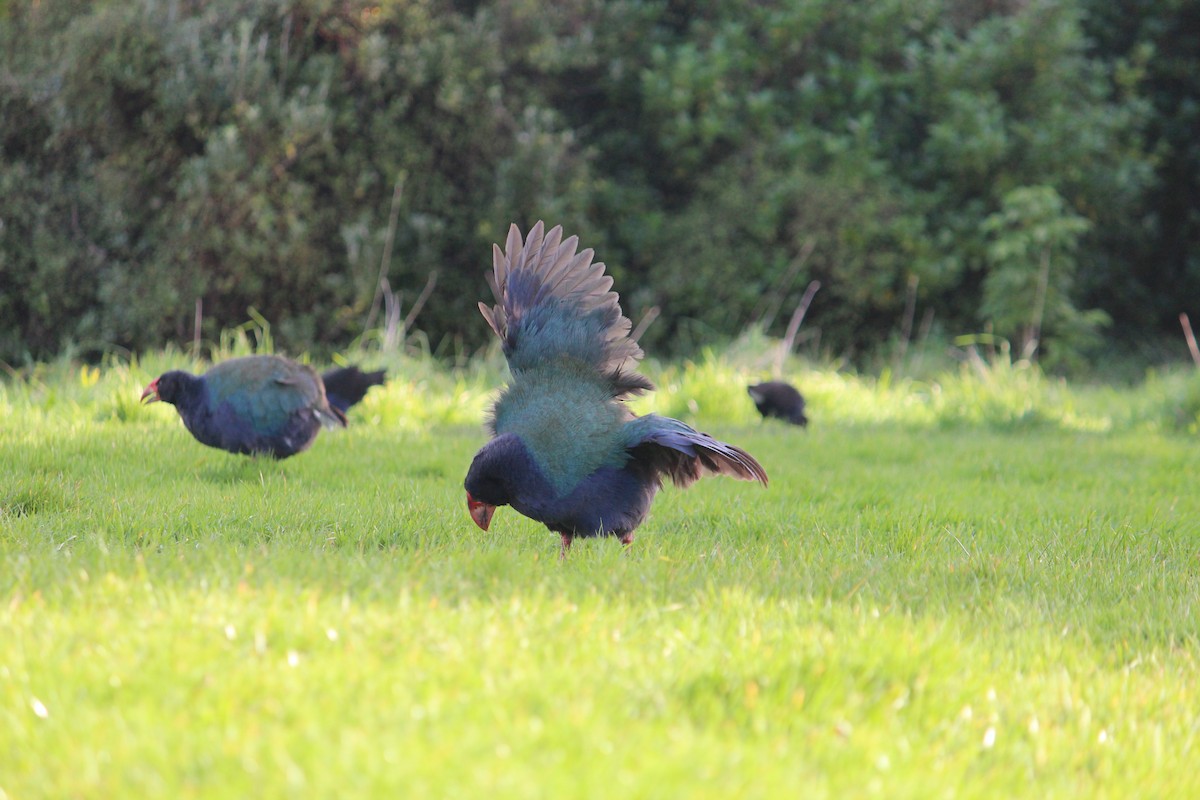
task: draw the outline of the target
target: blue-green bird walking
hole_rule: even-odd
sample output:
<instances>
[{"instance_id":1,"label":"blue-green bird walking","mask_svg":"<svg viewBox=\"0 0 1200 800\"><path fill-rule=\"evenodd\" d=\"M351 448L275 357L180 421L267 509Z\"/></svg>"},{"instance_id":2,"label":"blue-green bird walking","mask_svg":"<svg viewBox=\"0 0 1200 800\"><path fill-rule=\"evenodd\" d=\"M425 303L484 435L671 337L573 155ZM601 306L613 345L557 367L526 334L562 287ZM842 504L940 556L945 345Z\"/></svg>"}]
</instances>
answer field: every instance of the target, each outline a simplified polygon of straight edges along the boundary
<instances>
[{"instance_id":1,"label":"blue-green bird walking","mask_svg":"<svg viewBox=\"0 0 1200 800\"><path fill-rule=\"evenodd\" d=\"M200 376L177 370L164 373L148 385L140 398L145 402L161 401L174 405L189 432L201 443L233 453L267 455L282 459L303 451L311 445L322 427L346 426L345 410L362 399L369 387L383 383L384 372L362 373L355 366L331 370L322 377L311 367L280 356L266 355L234 358L216 365Z\"/></svg>"},{"instance_id":2,"label":"blue-green bird walking","mask_svg":"<svg viewBox=\"0 0 1200 800\"><path fill-rule=\"evenodd\" d=\"M504 250L493 246L495 307L480 303L482 314L501 341L512 379L494 405L490 421L491 439L475 456L465 480L469 513L478 526L487 531L496 506L508 505L560 534L564 557L574 538L610 535L630 544L665 476L684 488L705 474L723 474L767 484L768 478L762 466L744 450L717 440L675 419L654 415L636 417L624 403L627 397L654 389L648 380L633 369L644 353L630 335L631 321L623 316L612 283L590 248L577 253L578 238L564 238L560 225L547 232L539 220L524 240L515 224L510 229Z\"/></svg>"}]
</instances>

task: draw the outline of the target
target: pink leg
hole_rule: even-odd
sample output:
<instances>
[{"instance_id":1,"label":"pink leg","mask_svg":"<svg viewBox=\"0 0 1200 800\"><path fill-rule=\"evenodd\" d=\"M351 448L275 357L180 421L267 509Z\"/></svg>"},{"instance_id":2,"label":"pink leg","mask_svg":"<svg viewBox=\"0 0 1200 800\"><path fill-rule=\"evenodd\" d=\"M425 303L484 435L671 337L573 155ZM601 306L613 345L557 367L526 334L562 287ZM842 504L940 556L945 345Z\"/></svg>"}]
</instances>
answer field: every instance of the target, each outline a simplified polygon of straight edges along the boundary
<instances>
[{"instance_id":1,"label":"pink leg","mask_svg":"<svg viewBox=\"0 0 1200 800\"><path fill-rule=\"evenodd\" d=\"M566 559L572 543L572 536L565 533L560 533L561 540L560 553L560 561L564 561Z\"/></svg>"}]
</instances>

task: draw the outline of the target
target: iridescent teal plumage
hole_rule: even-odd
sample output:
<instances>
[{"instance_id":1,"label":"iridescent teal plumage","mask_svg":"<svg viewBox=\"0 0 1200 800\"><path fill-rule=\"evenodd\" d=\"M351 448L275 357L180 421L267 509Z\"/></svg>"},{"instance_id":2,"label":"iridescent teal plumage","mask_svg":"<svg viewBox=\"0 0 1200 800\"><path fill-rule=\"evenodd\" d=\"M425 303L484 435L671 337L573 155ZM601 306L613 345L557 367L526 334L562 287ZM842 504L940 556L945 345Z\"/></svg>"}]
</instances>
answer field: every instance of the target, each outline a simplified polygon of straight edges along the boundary
<instances>
[{"instance_id":1,"label":"iridescent teal plumage","mask_svg":"<svg viewBox=\"0 0 1200 800\"><path fill-rule=\"evenodd\" d=\"M593 371L578 362L562 359L542 366L522 370L500 397L493 408L492 429L496 435L512 432L520 436L551 483L561 492L567 491L601 466L621 467L627 458L617 433L629 415L622 405L613 399L610 385Z\"/></svg>"},{"instance_id":2,"label":"iridescent teal plumage","mask_svg":"<svg viewBox=\"0 0 1200 800\"><path fill-rule=\"evenodd\" d=\"M214 366L204 374L210 403L217 407L227 403L239 417L249 422L256 433L268 435L276 434L285 429L297 413L311 412L317 421L329 426L346 425L345 417L328 405L322 379L312 367L278 356L250 356L227 360Z\"/></svg>"},{"instance_id":3,"label":"iridescent teal plumage","mask_svg":"<svg viewBox=\"0 0 1200 800\"><path fill-rule=\"evenodd\" d=\"M479 304L483 315L500 339L513 378L494 405L490 427L494 438L478 452L465 480L472 516L486 529L494 506L508 504L562 535L565 549L573 537L612 534L627 542L646 515L664 475L685 486L707 471L766 483L766 474L753 458L738 448L719 442L677 420L652 415L637 419L622 402L630 395L654 388L634 368L643 351L630 337L631 321L623 315L602 262L592 263L592 250L577 251L577 237L563 238L560 226L546 232L539 221L524 240L515 225L511 227L504 250L493 247L495 307Z\"/></svg>"}]
</instances>

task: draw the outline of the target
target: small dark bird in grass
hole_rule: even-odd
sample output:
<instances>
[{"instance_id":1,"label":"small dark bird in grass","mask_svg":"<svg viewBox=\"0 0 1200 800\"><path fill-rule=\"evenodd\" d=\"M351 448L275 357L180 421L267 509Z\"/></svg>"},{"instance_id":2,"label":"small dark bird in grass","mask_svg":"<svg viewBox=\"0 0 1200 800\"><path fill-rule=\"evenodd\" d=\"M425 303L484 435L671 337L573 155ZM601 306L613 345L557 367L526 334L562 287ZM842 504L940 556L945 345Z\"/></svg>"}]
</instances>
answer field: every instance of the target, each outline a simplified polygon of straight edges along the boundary
<instances>
[{"instance_id":1,"label":"small dark bird in grass","mask_svg":"<svg viewBox=\"0 0 1200 800\"><path fill-rule=\"evenodd\" d=\"M560 535L564 557L574 538L611 535L630 545L665 477L684 488L706 474L723 474L767 484L767 474L751 455L674 419L653 415L635 417L623 400L653 388L646 378L632 370L643 351L630 337L631 321L623 315L602 262L593 263L591 248L577 253L577 237L563 238L561 226L546 232L539 221L524 240L515 224L510 229L505 248L493 247L495 307L479 304L485 318L500 340L513 377L491 410L490 428L493 438L475 456L465 480L469 515L485 531L497 506L508 505Z\"/></svg>"},{"instance_id":2,"label":"small dark bird in grass","mask_svg":"<svg viewBox=\"0 0 1200 800\"><path fill-rule=\"evenodd\" d=\"M331 369L321 375L329 405L343 413L361 401L372 386L383 385L386 376L385 371L363 372L355 366Z\"/></svg>"},{"instance_id":3,"label":"small dark bird in grass","mask_svg":"<svg viewBox=\"0 0 1200 800\"><path fill-rule=\"evenodd\" d=\"M747 390L757 409L764 418L775 417L803 427L807 425L808 420L805 414L805 402L799 391L788 383L776 381L770 381L749 386Z\"/></svg>"},{"instance_id":4,"label":"small dark bird in grass","mask_svg":"<svg viewBox=\"0 0 1200 800\"><path fill-rule=\"evenodd\" d=\"M328 401L323 380L312 367L272 355L235 358L216 365L200 377L184 371L168 371L150 383L141 395L142 402L162 401L174 405L189 432L203 444L238 454L262 454L282 459L303 451L311 445L321 427L346 426L345 409L360 399L369 387L356 377L357 369L334 370L335 384L341 388L340 402L347 402L344 408Z\"/></svg>"}]
</instances>

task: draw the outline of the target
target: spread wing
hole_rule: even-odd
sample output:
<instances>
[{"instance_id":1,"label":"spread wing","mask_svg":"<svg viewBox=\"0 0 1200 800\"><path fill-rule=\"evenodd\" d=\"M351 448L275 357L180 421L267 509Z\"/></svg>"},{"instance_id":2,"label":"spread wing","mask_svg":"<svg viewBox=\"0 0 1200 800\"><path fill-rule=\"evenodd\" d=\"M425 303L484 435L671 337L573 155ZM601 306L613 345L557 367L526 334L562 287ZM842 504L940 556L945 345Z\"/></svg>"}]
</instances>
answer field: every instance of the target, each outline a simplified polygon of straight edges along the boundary
<instances>
[{"instance_id":1,"label":"spread wing","mask_svg":"<svg viewBox=\"0 0 1200 800\"><path fill-rule=\"evenodd\" d=\"M633 458L651 466L658 474L668 476L677 486L686 487L706 474L721 474L745 480L756 480L766 486L769 478L757 460L740 448L720 441L676 419L652 414L629 421L624 427L627 446Z\"/></svg>"},{"instance_id":2,"label":"spread wing","mask_svg":"<svg viewBox=\"0 0 1200 800\"><path fill-rule=\"evenodd\" d=\"M631 370L644 353L630 335L631 321L622 314L617 293L611 291L612 278L606 275L603 262L594 262L591 248L577 252L578 240L574 235L564 240L561 225L545 232L543 222L538 221L523 240L517 225L511 225L504 250L493 244L493 290L497 303L494 307L480 302L481 312L502 343L503 350L514 375L564 358L587 366L608 383L614 396L633 394L654 388L645 377Z\"/></svg>"}]
</instances>

